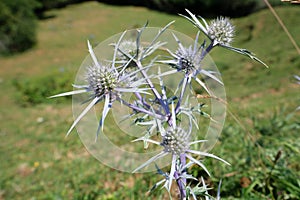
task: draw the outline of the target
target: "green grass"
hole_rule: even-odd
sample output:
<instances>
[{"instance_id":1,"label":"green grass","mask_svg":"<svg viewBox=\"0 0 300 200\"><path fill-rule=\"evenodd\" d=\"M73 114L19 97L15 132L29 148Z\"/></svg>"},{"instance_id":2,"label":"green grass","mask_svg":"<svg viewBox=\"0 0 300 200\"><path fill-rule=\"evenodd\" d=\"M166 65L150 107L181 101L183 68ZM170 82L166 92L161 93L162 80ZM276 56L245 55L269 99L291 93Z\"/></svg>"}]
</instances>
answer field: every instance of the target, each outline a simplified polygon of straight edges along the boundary
<instances>
[{"instance_id":1,"label":"green grass","mask_svg":"<svg viewBox=\"0 0 300 200\"><path fill-rule=\"evenodd\" d=\"M72 122L71 102L67 99L60 101L46 99L40 100L44 95L56 94L59 89L65 91L73 88L65 84L74 79L77 70L87 54L86 40L88 39L95 45L114 34L124 30L142 26L148 19L151 26L163 26L175 19L176 23L170 28L194 37L197 31L182 18L138 7L117 7L91 2L67 7L61 10L52 10L46 14L54 17L39 22L38 43L36 47L22 54L0 59L0 88L2 92L0 100L0 199L148 199L167 199L166 191L157 190L150 196L145 194L159 178L150 173L133 175L116 171L100 163L88 154L74 131L68 138L64 138L65 134ZM291 115L300 103L299 86L292 81L292 75L299 74L300 64L300 57L275 19L267 9L246 17L233 20L237 28L234 46L245 48L252 51L269 65L269 70L253 61L223 49L214 49L211 55L221 71L226 88L230 111L238 118L238 123L230 113L220 140L213 152L233 164L229 168L209 158L206 162L212 174L212 186L216 186L219 178L223 178L222 197L230 199L272 199L271 188L275 199L299 198L300 161L299 118L299 111ZM299 15L298 7L280 7L276 9L299 45L300 38ZM28 93L34 96L34 91L38 91L38 101L33 104L24 104ZM46 84L48 79L53 81L51 75L61 85ZM279 150L283 153L275 163L275 157ZM203 172L195 170L195 174Z\"/></svg>"}]
</instances>

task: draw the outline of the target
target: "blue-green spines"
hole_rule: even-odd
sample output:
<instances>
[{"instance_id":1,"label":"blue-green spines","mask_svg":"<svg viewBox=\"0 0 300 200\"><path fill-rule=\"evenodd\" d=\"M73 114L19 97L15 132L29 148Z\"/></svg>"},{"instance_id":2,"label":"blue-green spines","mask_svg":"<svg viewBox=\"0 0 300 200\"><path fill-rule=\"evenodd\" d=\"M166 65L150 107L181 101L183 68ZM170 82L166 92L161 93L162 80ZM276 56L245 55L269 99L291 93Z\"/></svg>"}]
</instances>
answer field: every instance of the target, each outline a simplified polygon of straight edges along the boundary
<instances>
[{"instance_id":1,"label":"blue-green spines","mask_svg":"<svg viewBox=\"0 0 300 200\"><path fill-rule=\"evenodd\" d=\"M128 32L124 31L117 40L109 43L111 53L109 57L98 56L104 50L97 49L96 55L88 40L88 48L92 63L86 70L84 85L73 85L75 90L52 96L57 97L88 93L88 99L83 102L87 104L76 118L67 133L68 136L72 130L79 122L96 104L100 103L101 112L95 139L105 139L103 133L105 120L110 110L114 110L117 114L118 123L128 123L120 130L127 132L123 128L133 124L139 126L138 133L143 132L135 141L144 141L144 148L148 148L150 143L157 145L161 148L159 152L143 162L137 161L140 165L131 172L135 173L146 167L167 156L171 157L170 170L165 173L157 166L158 172L164 176L162 180L155 184L155 188L164 183L164 186L170 194L172 182L176 181L180 195L180 199L188 199L192 195L194 199L198 199L196 196L199 190L206 191L206 186L202 179L203 187L190 188L188 180L198 180L198 177L193 177L187 169L195 165L199 166L209 175L209 171L203 163L204 157L214 158L229 165L226 161L212 154L206 152L206 146L212 146L218 137L213 136L213 142L210 135L206 141L192 137L199 132L198 128L199 124L198 116L208 116L213 124L212 128L218 127L217 133L222 128L225 109L213 108L215 104L211 101L212 108L211 110L212 116L203 112L201 103L195 93L200 91L199 95L216 100L226 106L226 99L222 92L224 88L220 75L217 70L213 70L214 65L210 66L205 59L214 47L222 47L249 57L265 65L249 51L231 46L234 36L234 27L228 18L220 17L207 23L205 19L197 16L187 10L188 16L181 15L192 23L198 30L196 37L192 44L182 39L178 33L172 32L168 36L167 29L173 22L158 30L152 39L148 40L148 35L146 25L140 29ZM177 43L177 48L174 52L174 47L170 48L172 44L169 40L169 36L171 40ZM204 148L199 149L199 143L209 142ZM199 41L201 34L208 38L204 42ZM198 90L193 83L197 83L203 90ZM300 78L296 75L297 82L300 82ZM137 38L131 39L125 38L131 38L131 34ZM162 37L163 32L168 38ZM179 73L179 76L169 77ZM99 140L104 143L109 140ZM81 75L79 82L83 82ZM126 160L129 156L123 156ZM218 192L217 198L221 197ZM214 80L217 84L212 84ZM114 166L118 168L120 164Z\"/></svg>"}]
</instances>

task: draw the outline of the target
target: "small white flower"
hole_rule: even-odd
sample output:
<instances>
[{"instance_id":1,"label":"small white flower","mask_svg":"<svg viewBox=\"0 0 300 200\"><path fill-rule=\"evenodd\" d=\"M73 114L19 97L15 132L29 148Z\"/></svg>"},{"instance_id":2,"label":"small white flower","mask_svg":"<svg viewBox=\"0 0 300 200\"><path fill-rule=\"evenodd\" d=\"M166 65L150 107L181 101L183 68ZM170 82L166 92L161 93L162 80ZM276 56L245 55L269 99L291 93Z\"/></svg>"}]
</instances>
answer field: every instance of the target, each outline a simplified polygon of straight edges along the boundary
<instances>
[{"instance_id":1,"label":"small white flower","mask_svg":"<svg viewBox=\"0 0 300 200\"><path fill-rule=\"evenodd\" d=\"M36 119L37 123L43 123L45 121L43 117L39 117Z\"/></svg>"}]
</instances>

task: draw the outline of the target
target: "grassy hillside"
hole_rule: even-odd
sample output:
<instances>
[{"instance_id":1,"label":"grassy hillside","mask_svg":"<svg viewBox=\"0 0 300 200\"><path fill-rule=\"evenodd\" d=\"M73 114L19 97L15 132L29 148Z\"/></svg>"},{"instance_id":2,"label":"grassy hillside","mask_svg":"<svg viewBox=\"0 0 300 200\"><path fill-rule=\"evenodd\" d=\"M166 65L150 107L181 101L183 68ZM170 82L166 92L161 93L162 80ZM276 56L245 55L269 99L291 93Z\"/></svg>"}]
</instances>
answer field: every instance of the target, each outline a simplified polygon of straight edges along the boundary
<instances>
[{"instance_id":1,"label":"grassy hillside","mask_svg":"<svg viewBox=\"0 0 300 200\"><path fill-rule=\"evenodd\" d=\"M90 2L71 6L61 10L54 10L47 13L49 18L39 22L38 43L36 47L25 53L10 57L0 58L0 88L2 92L0 102L0 199L148 199L167 199L165 191L157 190L153 195L147 196L146 191L159 179L151 174L133 175L116 171L103 165L89 155L74 132L66 140L64 136L72 122L71 99L49 100L43 97L72 89L71 84L81 63L87 54L86 40L88 39L95 45L112 35L128 29L142 26L148 19L151 26L161 27L175 19L176 23L171 28L194 37L197 31L182 18L137 7L115 7L94 2ZM236 117L229 114L224 131L214 153L232 163L231 167L220 166L213 161L207 161L213 175L211 179L212 186L216 186L219 178L223 178L222 195L227 198L256 199L272 198L270 187L279 195L272 197L284 199L280 194L284 194L288 198L296 198L299 193L300 167L299 112L293 112L300 103L299 85L294 84L292 76L300 73L300 57L275 19L267 9L249 16L234 20L236 27L236 39L233 45L251 50L269 65L269 69L244 57L222 49L214 49L211 55L222 74L226 88L230 112ZM299 7L275 8L300 46ZM280 149L282 154L278 161L273 160Z\"/></svg>"}]
</instances>

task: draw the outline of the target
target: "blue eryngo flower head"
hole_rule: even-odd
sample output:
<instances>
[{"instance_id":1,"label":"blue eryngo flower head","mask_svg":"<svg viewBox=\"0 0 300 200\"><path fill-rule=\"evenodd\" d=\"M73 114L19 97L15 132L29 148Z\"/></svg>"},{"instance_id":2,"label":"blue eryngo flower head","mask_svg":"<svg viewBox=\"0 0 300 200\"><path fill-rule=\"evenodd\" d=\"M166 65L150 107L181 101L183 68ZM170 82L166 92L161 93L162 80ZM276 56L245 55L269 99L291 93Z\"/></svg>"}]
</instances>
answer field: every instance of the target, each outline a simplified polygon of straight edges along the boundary
<instances>
[{"instance_id":1,"label":"blue eryngo flower head","mask_svg":"<svg viewBox=\"0 0 300 200\"><path fill-rule=\"evenodd\" d=\"M136 55L137 51L137 47L136 42L135 42L131 40L125 40L123 41L119 44L118 49L117 57L120 59L130 59L130 57L134 57Z\"/></svg>"},{"instance_id":2,"label":"blue eryngo flower head","mask_svg":"<svg viewBox=\"0 0 300 200\"><path fill-rule=\"evenodd\" d=\"M102 66L98 65L100 66L95 66L89 67L87 71L87 75L86 79L89 84L89 86L90 90L94 92L95 97L100 97L108 93L113 93L114 90L117 86L118 82L118 74L114 71L116 70L111 70L106 66Z\"/></svg>"},{"instance_id":3,"label":"blue eryngo flower head","mask_svg":"<svg viewBox=\"0 0 300 200\"><path fill-rule=\"evenodd\" d=\"M200 64L203 58L202 54L204 50L203 45L199 46L198 43L199 31L193 45L186 46L182 44L182 42L177 38L175 34L173 34L174 39L175 39L178 44L178 49L174 52L169 51L169 52L173 58L172 60L168 60L162 61L160 62L166 63L177 69L177 71L181 71L188 75L192 74L199 69L200 69Z\"/></svg>"},{"instance_id":4,"label":"blue eryngo flower head","mask_svg":"<svg viewBox=\"0 0 300 200\"><path fill-rule=\"evenodd\" d=\"M190 16L190 17L183 15L182 16L191 22L213 42L214 46L220 44L220 45L229 46L232 41L234 36L235 28L234 26L229 19L230 18L223 17L219 17L213 20L212 20L210 24L208 24L204 18L200 17L199 18L199 19L192 13L188 10L186 10Z\"/></svg>"},{"instance_id":5,"label":"blue eryngo flower head","mask_svg":"<svg viewBox=\"0 0 300 200\"><path fill-rule=\"evenodd\" d=\"M118 42L120 43L114 44L116 53L116 56L114 62L118 65L124 67L118 67L119 71L122 70L123 70L127 73L133 72L133 71L137 69L137 67L136 62L133 61L137 58L138 52L142 50L141 46L137 47L137 43L132 40L125 40L123 41Z\"/></svg>"},{"instance_id":6,"label":"blue eryngo flower head","mask_svg":"<svg viewBox=\"0 0 300 200\"><path fill-rule=\"evenodd\" d=\"M170 153L171 153L174 155L178 155L183 154L189 149L190 135L190 134L182 129L183 128L178 127L174 129L170 127L166 132L163 137L161 144L164 148L164 151Z\"/></svg>"},{"instance_id":7,"label":"blue eryngo flower head","mask_svg":"<svg viewBox=\"0 0 300 200\"><path fill-rule=\"evenodd\" d=\"M216 45L220 44L226 46L230 46L230 44L233 40L235 29L233 25L227 17L218 17L217 19L213 20L212 20L207 29L207 34L209 38L213 41L214 45Z\"/></svg>"},{"instance_id":8,"label":"blue eryngo flower head","mask_svg":"<svg viewBox=\"0 0 300 200\"><path fill-rule=\"evenodd\" d=\"M94 52L89 42L88 43L88 47L93 63L90 67L87 68L86 75L86 80L87 84L81 85L73 85L77 90L72 91L63 93L55 95L50 98L70 95L74 95L83 93L87 93L91 94L90 102L82 112L75 120L67 133L67 136L71 131L82 118L93 106L102 101L104 101L104 104L101 118L99 122L98 134L100 126L103 130L104 125L104 121L115 100L122 101L122 93L128 92L130 93L137 92L142 93L146 93L147 88L141 87L144 83L144 79L135 80L135 74L139 71L135 71L128 73L123 69L116 69L112 63L106 65L99 63Z\"/></svg>"},{"instance_id":9,"label":"blue eryngo flower head","mask_svg":"<svg viewBox=\"0 0 300 200\"><path fill-rule=\"evenodd\" d=\"M195 15L188 10L186 10L189 15L190 16L181 15L193 24L203 33L211 40L211 45L209 46L210 50L209 51L214 47L218 45L230 50L249 57L250 58L257 61L262 64L268 67L266 64L256 57L255 58L254 54L246 49L242 49L234 47L231 46L231 41L232 43L235 31L235 27L234 26L228 18L224 17L220 17L214 20L209 24L208 24L204 18Z\"/></svg>"},{"instance_id":10,"label":"blue eryngo flower head","mask_svg":"<svg viewBox=\"0 0 300 200\"><path fill-rule=\"evenodd\" d=\"M186 132L182 127L176 126L173 122L173 126L168 128L167 130L161 130L162 134L162 141L160 142L144 137L136 139L135 141L141 141L148 142L162 146L164 149L159 153L151 158L133 171L136 172L159 159L168 155L171 155L172 160L171 163L171 167L168 178L165 181L165 186L169 192L171 188L172 180L175 179L175 174L179 175L188 168L195 164L201 167L206 171L208 175L210 175L207 169L203 163L199 160L193 157L193 154L197 156L207 157L211 157L219 160L229 165L229 163L222 159L212 154L195 150L192 150L191 146L201 142L205 142L204 140L190 141L190 132ZM181 158L189 159L189 163L181 163Z\"/></svg>"},{"instance_id":11,"label":"blue eryngo flower head","mask_svg":"<svg viewBox=\"0 0 300 200\"><path fill-rule=\"evenodd\" d=\"M200 66L201 58L201 52L198 51L198 49L196 49L191 46L187 47L181 46L180 45L178 49L175 53L174 56L177 62L175 66L176 66L178 71L182 71L186 73L186 74L190 74L192 72Z\"/></svg>"},{"instance_id":12,"label":"blue eryngo flower head","mask_svg":"<svg viewBox=\"0 0 300 200\"><path fill-rule=\"evenodd\" d=\"M181 85L184 91L186 84L190 84L192 79L193 79L210 94L210 92L205 83L200 79L198 75L200 74L204 77L210 78L219 83L223 85L222 81L218 77L214 75L216 73L214 72L203 69L202 62L207 52L205 49L205 41L200 45L198 44L198 40L200 32L199 31L193 45L189 45L188 47L184 46L180 40L173 34L174 37L178 44L178 48L174 53L168 49L168 51L172 57L172 60L164 60L159 62L170 65L171 67L176 69L164 73L159 76L169 75L170 74L180 72L184 72L185 76L184 80L180 82L179 86Z\"/></svg>"}]
</instances>

